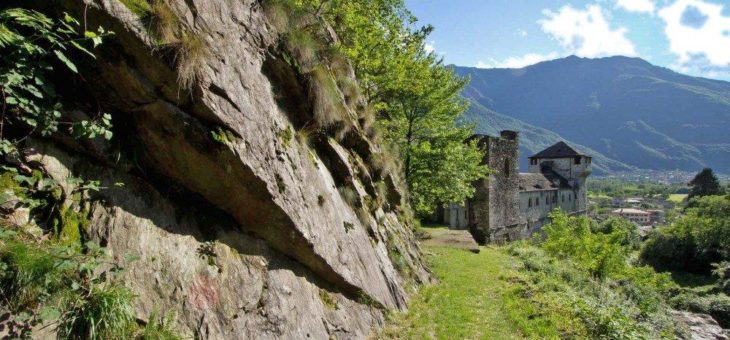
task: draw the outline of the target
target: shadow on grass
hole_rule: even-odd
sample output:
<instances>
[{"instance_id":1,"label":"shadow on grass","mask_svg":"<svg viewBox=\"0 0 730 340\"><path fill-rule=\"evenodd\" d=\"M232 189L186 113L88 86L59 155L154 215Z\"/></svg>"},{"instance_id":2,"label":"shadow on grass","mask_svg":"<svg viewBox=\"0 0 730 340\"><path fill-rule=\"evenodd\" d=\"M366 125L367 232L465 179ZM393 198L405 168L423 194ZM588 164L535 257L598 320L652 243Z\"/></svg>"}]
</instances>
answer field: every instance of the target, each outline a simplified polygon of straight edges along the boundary
<instances>
[{"instance_id":1,"label":"shadow on grass","mask_svg":"<svg viewBox=\"0 0 730 340\"><path fill-rule=\"evenodd\" d=\"M703 275L697 274L681 271L671 271L670 273L673 280L679 285L683 287L690 288L694 288L712 285L716 284L716 278L708 275Z\"/></svg>"}]
</instances>

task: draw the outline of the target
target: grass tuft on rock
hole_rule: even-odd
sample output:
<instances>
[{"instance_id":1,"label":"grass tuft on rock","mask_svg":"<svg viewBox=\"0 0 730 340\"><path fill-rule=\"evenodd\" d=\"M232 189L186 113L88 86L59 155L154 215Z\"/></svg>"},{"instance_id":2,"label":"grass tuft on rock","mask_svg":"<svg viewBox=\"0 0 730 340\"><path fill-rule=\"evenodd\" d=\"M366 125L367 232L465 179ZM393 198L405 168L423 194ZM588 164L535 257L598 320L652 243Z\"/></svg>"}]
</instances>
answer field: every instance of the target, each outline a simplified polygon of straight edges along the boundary
<instances>
[{"instance_id":1,"label":"grass tuft on rock","mask_svg":"<svg viewBox=\"0 0 730 340\"><path fill-rule=\"evenodd\" d=\"M182 35L181 41L177 44L175 57L177 68L177 80L180 87L189 91L196 82L203 74L205 63L209 55L209 49L204 40L197 35L187 32Z\"/></svg>"},{"instance_id":2,"label":"grass tuft on rock","mask_svg":"<svg viewBox=\"0 0 730 340\"><path fill-rule=\"evenodd\" d=\"M314 119L317 125L321 127L329 127L345 120L346 111L341 93L331 73L326 66L318 65L310 74L310 87L314 102Z\"/></svg>"}]
</instances>

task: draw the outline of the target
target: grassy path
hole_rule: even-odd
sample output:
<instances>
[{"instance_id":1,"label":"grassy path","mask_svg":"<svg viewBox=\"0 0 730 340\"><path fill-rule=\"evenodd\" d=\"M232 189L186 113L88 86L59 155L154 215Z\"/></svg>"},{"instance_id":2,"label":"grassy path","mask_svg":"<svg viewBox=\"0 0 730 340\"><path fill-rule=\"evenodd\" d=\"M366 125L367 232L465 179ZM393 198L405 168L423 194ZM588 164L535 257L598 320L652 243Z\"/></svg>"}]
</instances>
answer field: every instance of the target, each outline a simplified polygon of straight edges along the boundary
<instances>
[{"instance_id":1,"label":"grassy path","mask_svg":"<svg viewBox=\"0 0 730 340\"><path fill-rule=\"evenodd\" d=\"M425 251L432 269L441 282L436 285L424 288L414 299L408 312L394 316L391 324L382 335L386 338L431 339L520 339L520 333L507 317L508 313L504 305L503 295L509 288L509 283L505 279L514 273L512 258L497 248L482 248L481 253L476 254L463 250L447 247L426 247Z\"/></svg>"}]
</instances>

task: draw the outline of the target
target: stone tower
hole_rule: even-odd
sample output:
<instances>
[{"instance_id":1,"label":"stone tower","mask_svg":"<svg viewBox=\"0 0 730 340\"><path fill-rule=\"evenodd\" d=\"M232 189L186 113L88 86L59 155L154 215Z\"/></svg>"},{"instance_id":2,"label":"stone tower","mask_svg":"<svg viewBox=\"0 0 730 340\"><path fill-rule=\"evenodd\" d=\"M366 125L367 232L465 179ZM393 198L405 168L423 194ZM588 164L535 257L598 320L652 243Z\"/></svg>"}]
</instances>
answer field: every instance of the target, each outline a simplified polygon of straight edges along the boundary
<instances>
[{"instance_id":1,"label":"stone tower","mask_svg":"<svg viewBox=\"0 0 730 340\"><path fill-rule=\"evenodd\" d=\"M592 157L580 153L565 143L561 141L550 147L529 158L529 172L534 173L546 173L553 172L566 179L572 188L576 199L575 211L582 212L586 210L586 199L587 193L586 184L586 180L592 171Z\"/></svg>"},{"instance_id":2,"label":"stone tower","mask_svg":"<svg viewBox=\"0 0 730 340\"><path fill-rule=\"evenodd\" d=\"M489 166L494 172L487 178L476 183L476 192L474 197L468 201L468 214L469 228L476 241L480 243L510 241L524 237L525 222L520 214L518 153L519 145L518 133L514 131L502 131L499 138L483 135L474 135L471 140L477 139L479 145L484 151L483 163Z\"/></svg>"}]
</instances>

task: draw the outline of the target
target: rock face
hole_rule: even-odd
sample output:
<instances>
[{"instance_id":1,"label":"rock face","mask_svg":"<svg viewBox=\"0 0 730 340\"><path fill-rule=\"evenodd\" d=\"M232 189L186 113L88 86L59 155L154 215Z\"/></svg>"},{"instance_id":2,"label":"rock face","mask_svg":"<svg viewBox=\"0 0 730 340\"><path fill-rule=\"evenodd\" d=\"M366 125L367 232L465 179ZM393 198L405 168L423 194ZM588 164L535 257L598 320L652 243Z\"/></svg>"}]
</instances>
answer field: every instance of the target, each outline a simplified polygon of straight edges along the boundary
<instances>
[{"instance_id":1,"label":"rock face","mask_svg":"<svg viewBox=\"0 0 730 340\"><path fill-rule=\"evenodd\" d=\"M682 311L674 311L673 314L676 319L684 323L689 327L692 340L725 340L730 339L727 334L710 315L704 314L700 314Z\"/></svg>"},{"instance_id":2,"label":"rock face","mask_svg":"<svg viewBox=\"0 0 730 340\"><path fill-rule=\"evenodd\" d=\"M407 289L430 280L411 229L403 222L401 197L392 175L376 173L370 165L373 154L380 152L357 125L340 140L319 137L311 146L296 137L311 114L304 88L271 51L278 37L258 1L171 1L185 26L190 27L206 47L192 91L179 88L174 58L159 50L142 21L118 0L65 0L50 11L64 10L115 32L115 36L101 51L90 80L96 88L93 94L114 116L116 138L110 143L53 143L38 140L27 142L26 161L42 166L51 177L62 182L71 174L102 181L103 188L87 203L92 222L87 236L105 246L128 271L125 281L138 295L138 314L143 320L152 310L177 312L179 329L198 338L224 339L243 338L362 338L382 323L384 309L405 309L408 301ZM382 192L376 190L376 180L388 188Z\"/></svg>"}]
</instances>

